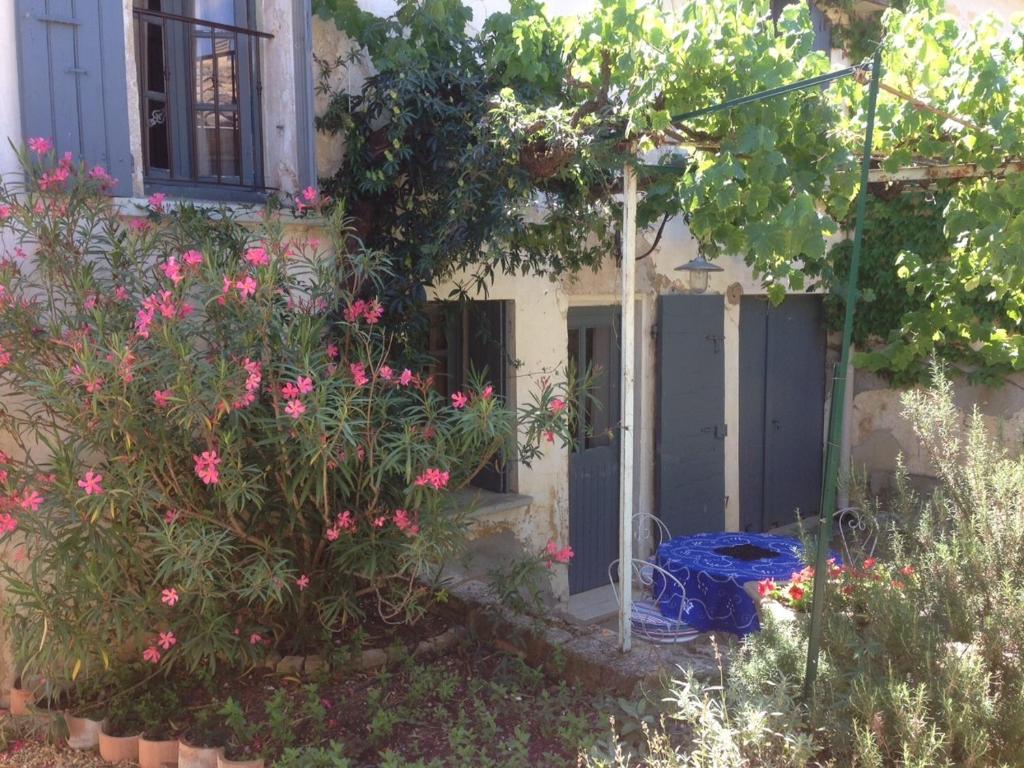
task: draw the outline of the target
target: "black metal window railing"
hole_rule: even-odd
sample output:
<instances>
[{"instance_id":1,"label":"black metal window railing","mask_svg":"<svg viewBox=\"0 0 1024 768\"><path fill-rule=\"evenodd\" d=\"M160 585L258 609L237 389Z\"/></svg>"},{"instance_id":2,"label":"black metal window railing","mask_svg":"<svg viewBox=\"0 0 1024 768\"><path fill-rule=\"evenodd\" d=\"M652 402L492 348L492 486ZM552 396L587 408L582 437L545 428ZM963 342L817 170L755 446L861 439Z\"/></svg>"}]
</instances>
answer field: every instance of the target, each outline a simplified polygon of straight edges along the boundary
<instances>
[{"instance_id":1,"label":"black metal window railing","mask_svg":"<svg viewBox=\"0 0 1024 768\"><path fill-rule=\"evenodd\" d=\"M149 0L143 4L138 0L134 11L145 181L147 191L180 191L194 186L204 195L217 188L237 191L263 189L261 78L261 42L274 36L235 22L249 20L248 0L219 0L220 5L205 0ZM204 14L191 16L177 11L191 11Z\"/></svg>"}]
</instances>

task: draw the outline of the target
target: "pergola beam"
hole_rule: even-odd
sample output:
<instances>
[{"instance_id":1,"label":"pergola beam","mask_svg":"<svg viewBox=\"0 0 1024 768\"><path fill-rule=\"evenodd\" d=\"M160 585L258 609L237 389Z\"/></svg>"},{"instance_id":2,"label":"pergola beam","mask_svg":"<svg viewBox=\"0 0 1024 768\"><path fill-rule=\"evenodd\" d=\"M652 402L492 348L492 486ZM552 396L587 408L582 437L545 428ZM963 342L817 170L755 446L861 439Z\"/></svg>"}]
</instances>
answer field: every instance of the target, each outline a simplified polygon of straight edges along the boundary
<instances>
[{"instance_id":1,"label":"pergola beam","mask_svg":"<svg viewBox=\"0 0 1024 768\"><path fill-rule=\"evenodd\" d=\"M894 171L888 171L881 169L872 169L869 174L869 183L883 183L912 182L916 183L989 177L1000 178L1010 175L1024 172L1024 161L1007 161L994 168L986 168L976 163L929 165L918 165L902 167Z\"/></svg>"}]
</instances>

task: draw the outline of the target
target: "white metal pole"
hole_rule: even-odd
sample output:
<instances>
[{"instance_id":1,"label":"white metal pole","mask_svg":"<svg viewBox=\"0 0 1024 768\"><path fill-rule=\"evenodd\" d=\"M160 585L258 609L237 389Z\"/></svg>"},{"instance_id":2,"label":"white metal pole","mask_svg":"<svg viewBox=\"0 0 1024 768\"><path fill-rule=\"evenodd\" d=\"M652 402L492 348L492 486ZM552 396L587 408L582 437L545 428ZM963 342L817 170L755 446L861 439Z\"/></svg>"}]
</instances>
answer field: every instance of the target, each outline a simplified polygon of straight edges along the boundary
<instances>
[{"instance_id":1,"label":"white metal pole","mask_svg":"<svg viewBox=\"0 0 1024 768\"><path fill-rule=\"evenodd\" d=\"M619 557L620 588L619 639L622 652L628 652L631 648L632 569L633 541L632 521L633 515L635 360L635 279L637 186L633 168L627 162L623 172L623 217L621 275L621 377L620 484L620 526Z\"/></svg>"}]
</instances>

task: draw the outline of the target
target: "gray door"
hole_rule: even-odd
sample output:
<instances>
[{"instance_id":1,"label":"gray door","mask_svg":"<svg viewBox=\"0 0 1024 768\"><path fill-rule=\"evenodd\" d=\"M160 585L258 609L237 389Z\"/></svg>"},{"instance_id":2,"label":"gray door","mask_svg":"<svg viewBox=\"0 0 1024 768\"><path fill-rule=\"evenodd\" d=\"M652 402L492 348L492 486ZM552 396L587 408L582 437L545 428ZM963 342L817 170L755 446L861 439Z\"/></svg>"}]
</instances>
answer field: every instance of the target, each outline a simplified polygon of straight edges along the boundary
<instances>
[{"instance_id":1,"label":"gray door","mask_svg":"<svg viewBox=\"0 0 1024 768\"><path fill-rule=\"evenodd\" d=\"M742 297L740 327L740 523L743 530L759 531L794 522L797 511L803 516L817 514L820 506L825 385L825 334L821 298L816 296L789 296L779 307L771 307L763 297Z\"/></svg>"},{"instance_id":2,"label":"gray door","mask_svg":"<svg viewBox=\"0 0 1024 768\"><path fill-rule=\"evenodd\" d=\"M725 493L724 484L724 441L726 430L724 419L724 304L721 295L665 295L659 301L658 351L658 400L656 480L658 513L673 535L724 530Z\"/></svg>"},{"instance_id":3,"label":"gray door","mask_svg":"<svg viewBox=\"0 0 1024 768\"><path fill-rule=\"evenodd\" d=\"M591 400L586 403L575 426L577 444L569 459L569 542L575 554L569 568L569 589L572 594L608 584L608 566L618 555L620 367L619 312L617 307L594 307L590 308L570 308L568 316L569 361L578 371L593 370L594 382Z\"/></svg>"}]
</instances>

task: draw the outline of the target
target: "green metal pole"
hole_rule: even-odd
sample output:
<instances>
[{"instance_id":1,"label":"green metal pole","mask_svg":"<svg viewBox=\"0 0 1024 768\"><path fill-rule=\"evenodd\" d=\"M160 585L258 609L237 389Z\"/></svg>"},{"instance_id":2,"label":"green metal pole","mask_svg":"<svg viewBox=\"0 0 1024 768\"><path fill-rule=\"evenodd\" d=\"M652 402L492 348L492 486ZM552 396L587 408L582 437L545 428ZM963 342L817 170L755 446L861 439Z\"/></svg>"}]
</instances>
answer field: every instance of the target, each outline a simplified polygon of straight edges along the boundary
<instances>
[{"instance_id":1,"label":"green metal pole","mask_svg":"<svg viewBox=\"0 0 1024 768\"><path fill-rule=\"evenodd\" d=\"M865 217L877 99L881 74L881 47L874 54L868 97L866 133L861 168L860 186L857 204L854 236L845 297L845 309L840 360L833 381L823 492L819 522L809 639L804 691L805 701L812 703L822 634L824 613L827 597L827 560L831 540L838 481L840 449L843 436L843 407L852 336L855 307L858 296L858 275Z\"/></svg>"}]
</instances>

